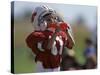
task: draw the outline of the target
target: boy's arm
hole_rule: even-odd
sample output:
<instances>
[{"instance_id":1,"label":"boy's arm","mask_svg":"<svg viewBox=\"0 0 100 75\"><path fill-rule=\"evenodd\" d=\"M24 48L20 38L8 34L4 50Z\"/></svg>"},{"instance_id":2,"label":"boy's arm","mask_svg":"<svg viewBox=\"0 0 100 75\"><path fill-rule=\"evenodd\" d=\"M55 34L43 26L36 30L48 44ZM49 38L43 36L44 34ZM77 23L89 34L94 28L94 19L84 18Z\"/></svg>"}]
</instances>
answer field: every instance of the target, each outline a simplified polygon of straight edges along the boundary
<instances>
[{"instance_id":1,"label":"boy's arm","mask_svg":"<svg viewBox=\"0 0 100 75\"><path fill-rule=\"evenodd\" d=\"M30 34L26 39L26 43L28 47L32 49L32 52L36 54L36 55L41 51L38 47L38 42L44 39L42 38L45 37L40 34L36 34L38 33L34 34L34 32Z\"/></svg>"},{"instance_id":2,"label":"boy's arm","mask_svg":"<svg viewBox=\"0 0 100 75\"><path fill-rule=\"evenodd\" d=\"M68 38L67 39L66 44L67 48L72 49L75 44L75 42L73 37L72 30L70 25L68 25L69 28L65 30L65 32Z\"/></svg>"},{"instance_id":3,"label":"boy's arm","mask_svg":"<svg viewBox=\"0 0 100 75\"><path fill-rule=\"evenodd\" d=\"M66 31L67 37L68 37L66 43L67 48L72 49L75 43L73 39L70 35L71 34L67 32L69 31Z\"/></svg>"}]
</instances>

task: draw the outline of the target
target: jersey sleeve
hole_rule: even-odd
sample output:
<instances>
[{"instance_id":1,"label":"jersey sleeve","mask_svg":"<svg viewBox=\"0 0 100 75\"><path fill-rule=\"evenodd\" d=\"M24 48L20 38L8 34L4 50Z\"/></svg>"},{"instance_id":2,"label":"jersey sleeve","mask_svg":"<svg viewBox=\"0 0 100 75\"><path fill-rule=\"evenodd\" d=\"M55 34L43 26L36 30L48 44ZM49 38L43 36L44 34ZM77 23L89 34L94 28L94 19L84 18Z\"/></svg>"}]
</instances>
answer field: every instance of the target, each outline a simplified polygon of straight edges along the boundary
<instances>
[{"instance_id":1,"label":"jersey sleeve","mask_svg":"<svg viewBox=\"0 0 100 75\"><path fill-rule=\"evenodd\" d=\"M66 33L63 31L60 32L60 33L62 36L64 42L64 46L65 46L70 49L72 49L73 45L71 42L71 40L67 34L68 33Z\"/></svg>"},{"instance_id":2,"label":"jersey sleeve","mask_svg":"<svg viewBox=\"0 0 100 75\"><path fill-rule=\"evenodd\" d=\"M60 29L63 31L65 31L69 29L69 27L67 23L62 22L58 24L60 24Z\"/></svg>"},{"instance_id":3,"label":"jersey sleeve","mask_svg":"<svg viewBox=\"0 0 100 75\"><path fill-rule=\"evenodd\" d=\"M41 33L39 32L34 32L30 34L26 39L26 43L28 47L32 49L32 52L36 54L37 55L40 51L37 46L37 44L39 41L40 43L42 39L43 41L45 36Z\"/></svg>"},{"instance_id":4,"label":"jersey sleeve","mask_svg":"<svg viewBox=\"0 0 100 75\"><path fill-rule=\"evenodd\" d=\"M63 32L65 32L67 36L67 40L65 40L66 42L66 47L70 49L72 49L75 44L74 37L73 39L72 29L70 25L71 24L65 23L66 25L65 29L66 27L66 31L64 28L65 31Z\"/></svg>"}]
</instances>

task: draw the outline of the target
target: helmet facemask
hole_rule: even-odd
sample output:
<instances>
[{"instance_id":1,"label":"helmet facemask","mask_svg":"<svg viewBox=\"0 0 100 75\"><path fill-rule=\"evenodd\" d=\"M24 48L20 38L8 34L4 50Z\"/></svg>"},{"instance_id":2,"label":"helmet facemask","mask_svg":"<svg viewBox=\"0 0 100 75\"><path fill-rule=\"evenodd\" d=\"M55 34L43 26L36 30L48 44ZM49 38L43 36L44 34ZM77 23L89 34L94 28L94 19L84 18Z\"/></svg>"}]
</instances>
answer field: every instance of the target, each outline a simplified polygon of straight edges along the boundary
<instances>
[{"instance_id":1,"label":"helmet facemask","mask_svg":"<svg viewBox=\"0 0 100 75\"><path fill-rule=\"evenodd\" d=\"M50 24L54 24L57 23L57 18L56 14L50 13L47 14L40 18L42 19L40 20L38 25L40 26L41 30L45 30Z\"/></svg>"}]
</instances>

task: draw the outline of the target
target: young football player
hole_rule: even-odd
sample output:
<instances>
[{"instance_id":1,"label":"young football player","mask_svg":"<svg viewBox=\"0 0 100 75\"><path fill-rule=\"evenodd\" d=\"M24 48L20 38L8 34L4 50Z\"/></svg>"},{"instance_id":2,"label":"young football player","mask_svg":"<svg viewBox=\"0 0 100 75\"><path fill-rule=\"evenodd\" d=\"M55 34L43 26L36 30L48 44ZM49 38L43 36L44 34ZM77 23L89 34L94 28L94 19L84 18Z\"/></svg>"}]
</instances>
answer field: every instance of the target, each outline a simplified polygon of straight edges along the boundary
<instances>
[{"instance_id":1,"label":"young football player","mask_svg":"<svg viewBox=\"0 0 100 75\"><path fill-rule=\"evenodd\" d=\"M42 72L59 71L60 69L60 64L62 61L62 51L64 47L65 46L70 49L73 47L74 43L73 39L69 33L68 32L69 27L68 24L65 23L59 16L56 11L52 9L47 6L39 6L38 8L37 6L32 14L32 20L31 18L34 27L34 31L29 35L28 36L26 39L27 46L29 47L36 56L35 59L37 72Z\"/></svg>"}]
</instances>

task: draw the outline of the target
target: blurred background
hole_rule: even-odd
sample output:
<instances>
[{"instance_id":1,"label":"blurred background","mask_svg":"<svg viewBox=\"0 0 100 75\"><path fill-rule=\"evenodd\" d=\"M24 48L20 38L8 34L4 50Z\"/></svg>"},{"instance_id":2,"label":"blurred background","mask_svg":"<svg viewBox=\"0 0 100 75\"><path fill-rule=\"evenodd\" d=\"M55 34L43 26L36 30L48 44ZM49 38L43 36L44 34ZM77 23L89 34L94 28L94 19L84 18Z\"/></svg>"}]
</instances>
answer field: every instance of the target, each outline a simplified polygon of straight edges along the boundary
<instances>
[{"instance_id":1,"label":"blurred background","mask_svg":"<svg viewBox=\"0 0 100 75\"><path fill-rule=\"evenodd\" d=\"M54 9L62 15L64 20L71 25L73 33L73 34L75 41L75 45L73 49L75 53L74 58L78 65L81 66L82 66L86 65L87 59L84 53L85 53L86 47L86 42L85 42L87 38L92 41L92 43L94 47L95 52L97 52L97 8L96 6L92 6L76 5L60 4L43 3L27 2L15 1L14 4L14 12L11 12L15 14L11 16L14 16L14 61L15 69L15 73L25 73L36 72L35 69L34 55L33 55L31 51L26 45L25 39L34 29L31 23L31 18L32 12L33 12L35 7L41 5L47 5ZM79 69L83 69L83 67L82 68Z\"/></svg>"}]
</instances>

